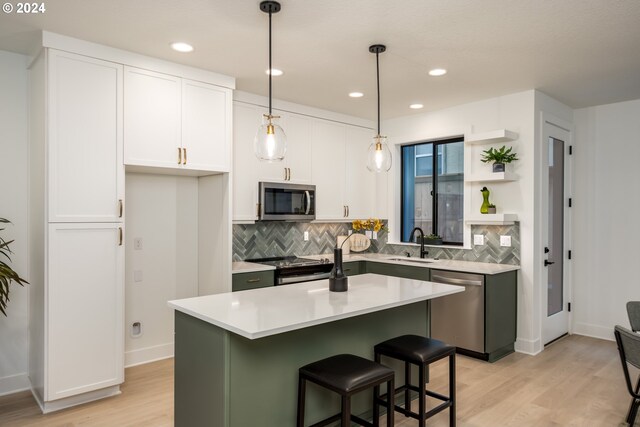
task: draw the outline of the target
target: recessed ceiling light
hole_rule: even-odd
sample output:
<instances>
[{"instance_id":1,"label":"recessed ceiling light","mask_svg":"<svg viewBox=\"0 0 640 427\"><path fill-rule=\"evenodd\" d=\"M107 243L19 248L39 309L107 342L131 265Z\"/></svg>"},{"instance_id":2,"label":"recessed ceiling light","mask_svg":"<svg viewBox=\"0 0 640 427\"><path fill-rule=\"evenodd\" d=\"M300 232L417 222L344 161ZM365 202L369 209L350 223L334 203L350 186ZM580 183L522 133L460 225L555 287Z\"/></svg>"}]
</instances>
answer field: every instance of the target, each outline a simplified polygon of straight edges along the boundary
<instances>
[{"instance_id":1,"label":"recessed ceiling light","mask_svg":"<svg viewBox=\"0 0 640 427\"><path fill-rule=\"evenodd\" d=\"M171 43L171 47L175 50L179 52L184 53L192 52L194 49L190 44L182 42L173 42L175 43Z\"/></svg>"},{"instance_id":2,"label":"recessed ceiling light","mask_svg":"<svg viewBox=\"0 0 640 427\"><path fill-rule=\"evenodd\" d=\"M421 109L425 106L424 105L419 103L414 103L416 104L411 104L409 107L409 108L414 109Z\"/></svg>"},{"instance_id":3,"label":"recessed ceiling light","mask_svg":"<svg viewBox=\"0 0 640 427\"><path fill-rule=\"evenodd\" d=\"M447 72L447 70L445 69L437 68L429 71L429 75L434 76L441 76L446 74Z\"/></svg>"},{"instance_id":4,"label":"recessed ceiling light","mask_svg":"<svg viewBox=\"0 0 640 427\"><path fill-rule=\"evenodd\" d=\"M350 94L349 92L349 97L355 98L359 98L364 96L365 95L361 92L351 92Z\"/></svg>"},{"instance_id":5,"label":"recessed ceiling light","mask_svg":"<svg viewBox=\"0 0 640 427\"><path fill-rule=\"evenodd\" d=\"M272 68L271 76L280 76L284 74L283 71L275 68ZM265 70L265 72L268 76L270 74L270 70L269 69Z\"/></svg>"}]
</instances>

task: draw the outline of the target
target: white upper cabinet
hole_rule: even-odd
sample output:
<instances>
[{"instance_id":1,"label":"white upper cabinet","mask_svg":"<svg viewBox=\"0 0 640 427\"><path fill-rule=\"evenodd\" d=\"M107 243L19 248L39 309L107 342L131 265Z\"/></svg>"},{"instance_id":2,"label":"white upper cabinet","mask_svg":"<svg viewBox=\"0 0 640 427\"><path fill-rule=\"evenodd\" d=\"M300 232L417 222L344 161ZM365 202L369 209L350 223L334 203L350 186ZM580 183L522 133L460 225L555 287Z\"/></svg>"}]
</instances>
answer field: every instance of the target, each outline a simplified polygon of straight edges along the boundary
<instances>
[{"instance_id":1,"label":"white upper cabinet","mask_svg":"<svg viewBox=\"0 0 640 427\"><path fill-rule=\"evenodd\" d=\"M125 67L124 103L125 101L124 132L125 141L124 164L129 165L160 167L176 167L182 163L181 142L181 95L182 87L180 78L168 75L130 67Z\"/></svg>"},{"instance_id":2,"label":"white upper cabinet","mask_svg":"<svg viewBox=\"0 0 640 427\"><path fill-rule=\"evenodd\" d=\"M231 102L231 90L203 83L183 79L182 94L182 145L185 157L184 161L186 169L218 171L229 171L231 162Z\"/></svg>"},{"instance_id":3,"label":"white upper cabinet","mask_svg":"<svg viewBox=\"0 0 640 427\"><path fill-rule=\"evenodd\" d=\"M367 150L373 139L374 132L369 129L352 126L347 126L346 131L346 189L344 202L347 206L347 215L349 219L363 219L371 217L375 214L376 180L376 173L372 172L367 169Z\"/></svg>"},{"instance_id":4,"label":"white upper cabinet","mask_svg":"<svg viewBox=\"0 0 640 427\"><path fill-rule=\"evenodd\" d=\"M261 123L262 113L261 109L252 105L234 102L233 124L233 221L253 221L257 219L258 187L259 162L254 153L254 136Z\"/></svg>"},{"instance_id":5,"label":"white upper cabinet","mask_svg":"<svg viewBox=\"0 0 640 427\"><path fill-rule=\"evenodd\" d=\"M129 166L164 168L180 170L208 172L226 172L230 171L231 155L231 127L232 121L231 90L213 85L185 79L165 74L125 66L124 100L125 104L124 131L124 163Z\"/></svg>"},{"instance_id":6,"label":"white upper cabinet","mask_svg":"<svg viewBox=\"0 0 640 427\"><path fill-rule=\"evenodd\" d=\"M49 222L118 222L122 220L122 201L124 197L124 168L122 164L122 69L121 65L60 51L49 50L48 110L49 165L48 176L50 185L48 190Z\"/></svg>"},{"instance_id":7,"label":"white upper cabinet","mask_svg":"<svg viewBox=\"0 0 640 427\"><path fill-rule=\"evenodd\" d=\"M344 201L346 172L345 167L345 142L346 134L345 125L323 120L314 120L312 134L312 162L313 182L316 186L316 220L337 220L347 218L347 207Z\"/></svg>"},{"instance_id":8,"label":"white upper cabinet","mask_svg":"<svg viewBox=\"0 0 640 427\"><path fill-rule=\"evenodd\" d=\"M286 171L287 180L296 183L312 184L311 171L312 166L311 157L311 141L313 118L292 113L288 113L285 117L284 129L287 136L287 150L285 160L288 171Z\"/></svg>"}]
</instances>

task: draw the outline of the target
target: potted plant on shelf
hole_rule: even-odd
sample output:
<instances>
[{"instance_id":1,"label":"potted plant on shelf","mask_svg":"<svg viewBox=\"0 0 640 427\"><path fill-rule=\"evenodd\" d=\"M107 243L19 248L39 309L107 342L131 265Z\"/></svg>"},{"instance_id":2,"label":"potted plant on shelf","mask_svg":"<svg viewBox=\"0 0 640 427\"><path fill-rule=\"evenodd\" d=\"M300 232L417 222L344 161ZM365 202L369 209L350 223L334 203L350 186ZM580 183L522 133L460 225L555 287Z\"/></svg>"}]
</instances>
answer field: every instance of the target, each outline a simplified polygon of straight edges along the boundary
<instances>
[{"instance_id":1,"label":"potted plant on shelf","mask_svg":"<svg viewBox=\"0 0 640 427\"><path fill-rule=\"evenodd\" d=\"M514 161L518 160L517 154L512 152L513 147L506 148L506 146L503 146L497 150L492 147L483 151L481 161L485 163L493 162L493 172L505 172L505 165Z\"/></svg>"},{"instance_id":2,"label":"potted plant on shelf","mask_svg":"<svg viewBox=\"0 0 640 427\"><path fill-rule=\"evenodd\" d=\"M496 206L493 204L489 204L488 206L487 213L490 214L496 214Z\"/></svg>"},{"instance_id":3,"label":"potted plant on shelf","mask_svg":"<svg viewBox=\"0 0 640 427\"><path fill-rule=\"evenodd\" d=\"M442 237L436 234L430 234L426 236L424 236L424 243L428 245L442 245L443 241Z\"/></svg>"},{"instance_id":4,"label":"potted plant on shelf","mask_svg":"<svg viewBox=\"0 0 640 427\"><path fill-rule=\"evenodd\" d=\"M20 277L8 264L7 262L11 262L10 255L12 253L9 246L14 240L6 241L0 235L0 312L6 316L7 316L6 312L7 304L9 300L9 287L12 281L22 286L28 282ZM0 217L0 224L10 224L9 220ZM0 232L4 230L4 228L0 228Z\"/></svg>"}]
</instances>

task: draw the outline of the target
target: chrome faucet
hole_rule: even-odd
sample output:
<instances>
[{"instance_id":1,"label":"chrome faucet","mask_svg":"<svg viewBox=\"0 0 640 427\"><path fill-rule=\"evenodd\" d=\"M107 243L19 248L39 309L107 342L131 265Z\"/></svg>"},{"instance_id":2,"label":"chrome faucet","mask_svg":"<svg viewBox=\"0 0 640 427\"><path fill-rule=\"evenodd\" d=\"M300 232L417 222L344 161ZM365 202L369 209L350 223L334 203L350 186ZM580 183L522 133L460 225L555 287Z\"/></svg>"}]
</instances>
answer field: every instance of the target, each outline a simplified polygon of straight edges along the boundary
<instances>
[{"instance_id":1,"label":"chrome faucet","mask_svg":"<svg viewBox=\"0 0 640 427\"><path fill-rule=\"evenodd\" d=\"M414 241L415 241L414 237L416 231L419 231L420 235L420 258L425 258L429 251L425 250L424 241L424 234L423 230L419 227L415 227L411 232L409 240L413 242Z\"/></svg>"}]
</instances>

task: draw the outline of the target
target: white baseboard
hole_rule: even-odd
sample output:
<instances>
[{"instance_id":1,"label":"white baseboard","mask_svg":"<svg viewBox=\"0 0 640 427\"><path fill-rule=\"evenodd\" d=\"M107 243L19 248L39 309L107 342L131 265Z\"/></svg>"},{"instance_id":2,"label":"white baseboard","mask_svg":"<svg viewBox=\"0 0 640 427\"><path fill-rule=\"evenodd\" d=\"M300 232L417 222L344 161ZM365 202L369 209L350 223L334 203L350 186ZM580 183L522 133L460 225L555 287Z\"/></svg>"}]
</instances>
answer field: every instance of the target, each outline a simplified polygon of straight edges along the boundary
<instances>
[{"instance_id":1,"label":"white baseboard","mask_svg":"<svg viewBox=\"0 0 640 427\"><path fill-rule=\"evenodd\" d=\"M11 394L22 391L29 390L30 386L28 376L25 372L21 374L19 374L0 378L0 396Z\"/></svg>"},{"instance_id":2,"label":"white baseboard","mask_svg":"<svg viewBox=\"0 0 640 427\"><path fill-rule=\"evenodd\" d=\"M148 363L172 357L174 356L174 343L168 343L135 350L132 350L125 353L125 368Z\"/></svg>"},{"instance_id":3,"label":"white baseboard","mask_svg":"<svg viewBox=\"0 0 640 427\"><path fill-rule=\"evenodd\" d=\"M613 327L605 327L603 326L584 323L575 323L572 333L574 334L586 336L611 341L615 341Z\"/></svg>"},{"instance_id":4,"label":"white baseboard","mask_svg":"<svg viewBox=\"0 0 640 427\"><path fill-rule=\"evenodd\" d=\"M118 384L110 387L80 394L81 395L72 396L49 402L43 402L38 394L32 389L32 394L43 414L49 413L101 399L114 396L121 394L120 387Z\"/></svg>"},{"instance_id":5,"label":"white baseboard","mask_svg":"<svg viewBox=\"0 0 640 427\"><path fill-rule=\"evenodd\" d=\"M542 347L540 339L532 340L517 338L515 345L515 351L517 352L534 356L542 352Z\"/></svg>"}]
</instances>

